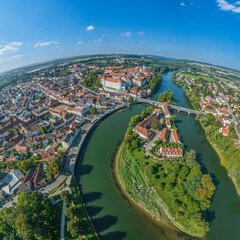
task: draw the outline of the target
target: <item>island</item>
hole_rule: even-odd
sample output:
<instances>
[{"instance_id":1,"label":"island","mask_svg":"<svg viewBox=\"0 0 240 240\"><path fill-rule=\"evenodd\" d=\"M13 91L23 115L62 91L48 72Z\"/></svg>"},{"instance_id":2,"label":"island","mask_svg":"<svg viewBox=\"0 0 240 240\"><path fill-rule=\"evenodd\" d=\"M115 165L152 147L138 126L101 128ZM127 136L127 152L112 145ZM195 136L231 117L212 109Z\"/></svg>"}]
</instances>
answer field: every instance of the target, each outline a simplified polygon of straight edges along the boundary
<instances>
[{"instance_id":1,"label":"island","mask_svg":"<svg viewBox=\"0 0 240 240\"><path fill-rule=\"evenodd\" d=\"M214 192L216 188L210 175L202 173L200 164L196 161L196 154L194 150L186 151L184 145L180 140L174 122L166 102L162 102L157 106L153 105L146 108L141 114L131 118L128 129L116 157L116 165L115 169L118 181L124 193L156 219L159 221L163 220L163 215L168 216L168 222L187 234L199 237L203 237L209 230L210 226L206 219L206 211L209 209Z\"/></svg>"}]
</instances>

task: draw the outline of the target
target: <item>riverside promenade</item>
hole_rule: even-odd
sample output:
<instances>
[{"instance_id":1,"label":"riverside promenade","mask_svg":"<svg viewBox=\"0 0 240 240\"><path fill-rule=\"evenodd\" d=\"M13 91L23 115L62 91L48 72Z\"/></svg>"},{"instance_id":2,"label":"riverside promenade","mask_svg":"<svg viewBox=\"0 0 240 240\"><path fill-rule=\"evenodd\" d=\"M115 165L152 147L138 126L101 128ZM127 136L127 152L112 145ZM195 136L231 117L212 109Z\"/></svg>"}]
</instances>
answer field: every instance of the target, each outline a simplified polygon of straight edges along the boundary
<instances>
[{"instance_id":1,"label":"riverside promenade","mask_svg":"<svg viewBox=\"0 0 240 240\"><path fill-rule=\"evenodd\" d=\"M89 124L88 125L84 132L81 136L81 138L80 142L74 151L74 153L75 157L72 157L69 164L68 169L72 175L73 176L75 177L75 167L78 157L85 142L88 136L88 135L95 126L102 120L113 113L128 107L128 104L126 103L122 103L122 104L112 109L107 111L103 114L98 115L97 118L96 118Z\"/></svg>"}]
</instances>

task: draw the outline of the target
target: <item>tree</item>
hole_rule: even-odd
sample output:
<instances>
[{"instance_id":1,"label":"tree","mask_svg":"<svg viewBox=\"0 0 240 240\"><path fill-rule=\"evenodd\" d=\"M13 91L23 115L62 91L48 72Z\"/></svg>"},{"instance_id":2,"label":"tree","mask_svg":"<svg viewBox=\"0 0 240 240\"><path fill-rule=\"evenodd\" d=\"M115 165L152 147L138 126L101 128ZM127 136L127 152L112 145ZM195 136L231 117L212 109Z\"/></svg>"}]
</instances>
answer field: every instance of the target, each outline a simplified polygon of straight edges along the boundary
<instances>
[{"instance_id":1,"label":"tree","mask_svg":"<svg viewBox=\"0 0 240 240\"><path fill-rule=\"evenodd\" d=\"M174 96L173 92L169 89L169 90L165 92L160 94L158 100L160 102L167 102L169 104L173 103L172 102L172 98L173 100Z\"/></svg>"},{"instance_id":2,"label":"tree","mask_svg":"<svg viewBox=\"0 0 240 240\"><path fill-rule=\"evenodd\" d=\"M133 98L134 97L130 96L129 95L128 102L133 102Z\"/></svg>"},{"instance_id":3,"label":"tree","mask_svg":"<svg viewBox=\"0 0 240 240\"><path fill-rule=\"evenodd\" d=\"M63 151L58 151L57 154L58 157L63 158L65 155Z\"/></svg>"},{"instance_id":4,"label":"tree","mask_svg":"<svg viewBox=\"0 0 240 240\"><path fill-rule=\"evenodd\" d=\"M43 134L47 133L46 129L44 127L40 127L40 130L42 134Z\"/></svg>"},{"instance_id":5,"label":"tree","mask_svg":"<svg viewBox=\"0 0 240 240\"><path fill-rule=\"evenodd\" d=\"M64 201L68 206L70 204L72 200L72 196L68 190L65 190L61 192L60 196L63 202Z\"/></svg>"},{"instance_id":6,"label":"tree","mask_svg":"<svg viewBox=\"0 0 240 240\"><path fill-rule=\"evenodd\" d=\"M53 131L54 129L53 125L50 125L49 129L51 130L49 131Z\"/></svg>"},{"instance_id":7,"label":"tree","mask_svg":"<svg viewBox=\"0 0 240 240\"><path fill-rule=\"evenodd\" d=\"M15 136L19 135L19 130L15 125L13 128L14 134Z\"/></svg>"},{"instance_id":8,"label":"tree","mask_svg":"<svg viewBox=\"0 0 240 240\"><path fill-rule=\"evenodd\" d=\"M172 114L171 117L171 121L174 122L176 118L176 115Z\"/></svg>"},{"instance_id":9,"label":"tree","mask_svg":"<svg viewBox=\"0 0 240 240\"><path fill-rule=\"evenodd\" d=\"M156 130L160 129L161 125L160 121L158 119L154 119L151 124L151 128L156 129Z\"/></svg>"},{"instance_id":10,"label":"tree","mask_svg":"<svg viewBox=\"0 0 240 240\"><path fill-rule=\"evenodd\" d=\"M31 159L27 159L25 160L21 160L17 162L17 166L19 169L20 170L24 173L26 174L28 171L33 165L33 163Z\"/></svg>"},{"instance_id":11,"label":"tree","mask_svg":"<svg viewBox=\"0 0 240 240\"><path fill-rule=\"evenodd\" d=\"M75 219L71 219L71 220L67 222L67 230L71 235L73 238L77 238L78 236L82 234L82 227L79 220Z\"/></svg>"},{"instance_id":12,"label":"tree","mask_svg":"<svg viewBox=\"0 0 240 240\"><path fill-rule=\"evenodd\" d=\"M204 174L201 179L201 186L197 188L194 192L194 196L199 200L204 200L211 199L213 195L216 188L217 187L213 184L211 176L208 174Z\"/></svg>"},{"instance_id":13,"label":"tree","mask_svg":"<svg viewBox=\"0 0 240 240\"><path fill-rule=\"evenodd\" d=\"M17 232L15 228L15 223L16 213L15 208L11 207L7 208L4 208L0 213L0 239L7 239L16 240L20 240L19 234Z\"/></svg>"},{"instance_id":14,"label":"tree","mask_svg":"<svg viewBox=\"0 0 240 240\"><path fill-rule=\"evenodd\" d=\"M43 196L42 192L34 191L30 191L32 192L21 193L18 198L17 202L16 207L12 207L4 209L0 213L0 235L1 239L7 239L16 240L20 239L19 234L21 237L21 239L28 240L53 240L55 235L54 232L56 231L55 226L54 217L56 214L54 209L48 197Z\"/></svg>"},{"instance_id":15,"label":"tree","mask_svg":"<svg viewBox=\"0 0 240 240\"><path fill-rule=\"evenodd\" d=\"M195 150L192 150L192 149L188 152L186 152L185 157L187 164L192 165L194 164L192 163L195 163L196 158L196 154Z\"/></svg>"},{"instance_id":16,"label":"tree","mask_svg":"<svg viewBox=\"0 0 240 240\"><path fill-rule=\"evenodd\" d=\"M90 109L90 113L92 114L96 114L96 109L93 105Z\"/></svg>"},{"instance_id":17,"label":"tree","mask_svg":"<svg viewBox=\"0 0 240 240\"><path fill-rule=\"evenodd\" d=\"M77 212L75 207L71 205L69 207L65 208L65 214L67 218L72 219L76 217L77 216Z\"/></svg>"},{"instance_id":18,"label":"tree","mask_svg":"<svg viewBox=\"0 0 240 240\"><path fill-rule=\"evenodd\" d=\"M49 175L54 174L56 175L60 173L62 168L61 164L59 159L52 159L52 161L50 162L47 170Z\"/></svg>"}]
</instances>

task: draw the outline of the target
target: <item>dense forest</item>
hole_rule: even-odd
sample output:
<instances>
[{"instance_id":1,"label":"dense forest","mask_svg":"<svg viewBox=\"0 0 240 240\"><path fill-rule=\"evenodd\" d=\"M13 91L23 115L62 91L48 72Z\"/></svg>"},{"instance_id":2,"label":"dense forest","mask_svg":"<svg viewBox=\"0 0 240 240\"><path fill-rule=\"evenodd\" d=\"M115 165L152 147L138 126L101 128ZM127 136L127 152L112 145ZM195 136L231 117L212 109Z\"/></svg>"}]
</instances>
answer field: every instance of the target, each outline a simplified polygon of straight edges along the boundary
<instances>
[{"instance_id":1,"label":"dense forest","mask_svg":"<svg viewBox=\"0 0 240 240\"><path fill-rule=\"evenodd\" d=\"M21 193L18 198L17 203L15 207L4 208L0 213L0 238L3 239L19 240L22 239L26 240L37 239L41 239L50 240L57 239L57 230L58 224L56 216L56 208L52 206L52 204L49 198L45 196L40 192L33 191L31 192Z\"/></svg>"}]
</instances>

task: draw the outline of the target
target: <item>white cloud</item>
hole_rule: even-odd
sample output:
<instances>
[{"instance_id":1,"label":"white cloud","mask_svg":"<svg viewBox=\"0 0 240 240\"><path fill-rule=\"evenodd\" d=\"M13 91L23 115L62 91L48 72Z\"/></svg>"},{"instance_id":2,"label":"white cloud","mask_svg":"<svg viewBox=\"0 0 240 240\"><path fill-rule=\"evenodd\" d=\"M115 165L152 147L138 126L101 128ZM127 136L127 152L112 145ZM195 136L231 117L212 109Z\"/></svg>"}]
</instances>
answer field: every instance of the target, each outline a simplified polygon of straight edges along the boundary
<instances>
[{"instance_id":1,"label":"white cloud","mask_svg":"<svg viewBox=\"0 0 240 240\"><path fill-rule=\"evenodd\" d=\"M102 34L102 38L110 36L110 34Z\"/></svg>"},{"instance_id":2,"label":"white cloud","mask_svg":"<svg viewBox=\"0 0 240 240\"><path fill-rule=\"evenodd\" d=\"M94 29L94 26L91 25L87 27L86 30L90 31Z\"/></svg>"},{"instance_id":3,"label":"white cloud","mask_svg":"<svg viewBox=\"0 0 240 240\"><path fill-rule=\"evenodd\" d=\"M220 8L220 10L225 11L231 11L236 13L240 13L240 7L237 5L240 5L240 1L235 2L234 4L230 4L230 3L224 0L216 0L218 4L218 5Z\"/></svg>"},{"instance_id":4,"label":"white cloud","mask_svg":"<svg viewBox=\"0 0 240 240\"><path fill-rule=\"evenodd\" d=\"M144 35L144 33L145 32L141 31L137 33L140 35Z\"/></svg>"},{"instance_id":5,"label":"white cloud","mask_svg":"<svg viewBox=\"0 0 240 240\"><path fill-rule=\"evenodd\" d=\"M33 46L35 47L42 47L50 45L55 45L60 44L58 42L54 41L42 42L40 41Z\"/></svg>"},{"instance_id":6,"label":"white cloud","mask_svg":"<svg viewBox=\"0 0 240 240\"><path fill-rule=\"evenodd\" d=\"M94 40L94 42L102 42L102 38L98 38L97 40Z\"/></svg>"},{"instance_id":7,"label":"white cloud","mask_svg":"<svg viewBox=\"0 0 240 240\"><path fill-rule=\"evenodd\" d=\"M181 2L180 4L181 6L185 6L187 5L183 2Z\"/></svg>"},{"instance_id":8,"label":"white cloud","mask_svg":"<svg viewBox=\"0 0 240 240\"><path fill-rule=\"evenodd\" d=\"M82 44L83 42L82 41L78 41L78 44Z\"/></svg>"},{"instance_id":9,"label":"white cloud","mask_svg":"<svg viewBox=\"0 0 240 240\"><path fill-rule=\"evenodd\" d=\"M6 62L9 61L23 57L23 55L17 55L7 58L0 58L0 63Z\"/></svg>"},{"instance_id":10,"label":"white cloud","mask_svg":"<svg viewBox=\"0 0 240 240\"><path fill-rule=\"evenodd\" d=\"M13 45L13 46L9 44L6 45L2 48L0 50L0 55L8 54L9 53L16 52L19 48Z\"/></svg>"},{"instance_id":11,"label":"white cloud","mask_svg":"<svg viewBox=\"0 0 240 240\"><path fill-rule=\"evenodd\" d=\"M131 32L129 30L128 32L122 33L121 32L120 36L129 37L131 36Z\"/></svg>"},{"instance_id":12,"label":"white cloud","mask_svg":"<svg viewBox=\"0 0 240 240\"><path fill-rule=\"evenodd\" d=\"M12 42L7 45L14 46L20 46L24 44L21 42Z\"/></svg>"}]
</instances>

